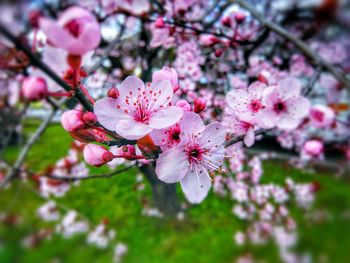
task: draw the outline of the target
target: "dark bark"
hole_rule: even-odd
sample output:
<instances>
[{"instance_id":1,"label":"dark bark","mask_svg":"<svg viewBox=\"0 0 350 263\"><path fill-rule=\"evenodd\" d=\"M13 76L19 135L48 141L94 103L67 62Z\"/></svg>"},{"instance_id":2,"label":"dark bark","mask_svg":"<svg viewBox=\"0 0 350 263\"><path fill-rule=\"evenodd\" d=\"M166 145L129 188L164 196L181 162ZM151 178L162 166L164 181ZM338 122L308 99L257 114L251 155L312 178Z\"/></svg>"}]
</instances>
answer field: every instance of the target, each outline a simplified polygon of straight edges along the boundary
<instances>
[{"instance_id":1,"label":"dark bark","mask_svg":"<svg viewBox=\"0 0 350 263\"><path fill-rule=\"evenodd\" d=\"M140 169L144 175L151 185L153 193L153 205L157 208L167 217L175 217L177 213L181 210L178 198L176 191L176 184L167 184L159 180L155 172L155 167L151 164L147 164L149 165L144 165L140 167Z\"/></svg>"}]
</instances>

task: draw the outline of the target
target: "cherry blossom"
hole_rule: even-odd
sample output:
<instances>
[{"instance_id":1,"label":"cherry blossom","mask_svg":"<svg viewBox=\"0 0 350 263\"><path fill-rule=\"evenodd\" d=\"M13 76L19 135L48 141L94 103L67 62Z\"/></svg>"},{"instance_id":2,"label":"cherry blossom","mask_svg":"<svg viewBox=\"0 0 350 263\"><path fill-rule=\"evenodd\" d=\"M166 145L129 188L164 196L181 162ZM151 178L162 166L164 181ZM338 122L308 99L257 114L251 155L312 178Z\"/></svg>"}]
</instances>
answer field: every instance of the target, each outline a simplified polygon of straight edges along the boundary
<instances>
[{"instance_id":1,"label":"cherry blossom","mask_svg":"<svg viewBox=\"0 0 350 263\"><path fill-rule=\"evenodd\" d=\"M180 124L181 133L180 134L180 144L160 154L156 167L156 173L159 179L167 183L174 183L180 181L182 189L187 199L192 203L200 203L206 196L211 186L211 178L208 172L220 169L224 156L224 151L223 144L225 140L225 128L219 123L215 122L205 127L203 122L197 114L190 112L185 114Z\"/></svg>"},{"instance_id":2,"label":"cherry blossom","mask_svg":"<svg viewBox=\"0 0 350 263\"><path fill-rule=\"evenodd\" d=\"M107 128L116 132L123 137L132 140L141 138L148 134L154 129L161 129L166 128L174 124L180 120L183 114L183 110L178 107L170 105L173 97L173 90L169 81L165 80L145 85L140 79L134 76L130 76L124 80L118 90L120 95L118 99L108 98L104 98L96 102L94 106L94 111L99 122Z\"/></svg>"},{"instance_id":3,"label":"cherry blossom","mask_svg":"<svg viewBox=\"0 0 350 263\"><path fill-rule=\"evenodd\" d=\"M40 27L47 37L51 44L55 46L63 49L74 55L83 55L89 51L95 49L99 45L101 38L99 26L94 16L88 11L78 6L74 6L64 11L59 17L57 22L47 18L41 18L39 22Z\"/></svg>"},{"instance_id":4,"label":"cherry blossom","mask_svg":"<svg viewBox=\"0 0 350 263\"><path fill-rule=\"evenodd\" d=\"M264 118L264 122L271 125L276 125L279 129L284 130L291 130L296 128L301 122L303 118L307 116L309 112L310 104L308 100L300 95L301 90L301 86L298 80L294 78L285 78L278 82L277 86L270 86L265 89L263 96L263 106L266 108L262 110L261 118Z\"/></svg>"}]
</instances>

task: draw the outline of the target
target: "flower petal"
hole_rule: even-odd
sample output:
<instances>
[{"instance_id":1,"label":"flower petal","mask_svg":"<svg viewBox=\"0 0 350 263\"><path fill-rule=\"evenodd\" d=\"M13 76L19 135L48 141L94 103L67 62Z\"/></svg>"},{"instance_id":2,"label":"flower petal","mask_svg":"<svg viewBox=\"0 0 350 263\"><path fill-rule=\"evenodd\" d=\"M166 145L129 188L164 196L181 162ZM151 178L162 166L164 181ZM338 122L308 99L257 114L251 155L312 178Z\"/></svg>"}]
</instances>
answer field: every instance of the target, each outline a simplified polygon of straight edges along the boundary
<instances>
[{"instance_id":1,"label":"flower petal","mask_svg":"<svg viewBox=\"0 0 350 263\"><path fill-rule=\"evenodd\" d=\"M173 125L179 121L182 117L184 112L182 108L174 106L170 106L162 110L160 110L156 113L152 115L149 121L149 126L156 129L161 129L169 127Z\"/></svg>"},{"instance_id":2,"label":"flower petal","mask_svg":"<svg viewBox=\"0 0 350 263\"><path fill-rule=\"evenodd\" d=\"M157 175L160 180L169 183L173 183L178 182L183 179L188 170L189 166L188 158L184 151L184 147L176 147L171 149L160 154L156 164L156 168L155 170Z\"/></svg>"},{"instance_id":3,"label":"flower petal","mask_svg":"<svg viewBox=\"0 0 350 263\"><path fill-rule=\"evenodd\" d=\"M40 28L44 33L47 37L51 43L57 47L64 49L76 40L72 37L66 30L61 27L54 21L50 19L44 18L40 18L39 22Z\"/></svg>"},{"instance_id":4,"label":"flower petal","mask_svg":"<svg viewBox=\"0 0 350 263\"><path fill-rule=\"evenodd\" d=\"M280 81L279 80L278 87L279 93L282 98L286 99L290 98L297 97L300 95L301 90L301 86L299 80L295 78L287 77L289 78L285 78Z\"/></svg>"},{"instance_id":5,"label":"flower petal","mask_svg":"<svg viewBox=\"0 0 350 263\"><path fill-rule=\"evenodd\" d=\"M186 141L190 138L195 134L197 134L201 132L205 129L205 127L201 118L198 114L191 112L185 112L181 121L180 125L181 133L180 135L181 141Z\"/></svg>"},{"instance_id":6,"label":"flower petal","mask_svg":"<svg viewBox=\"0 0 350 263\"><path fill-rule=\"evenodd\" d=\"M115 127L118 122L122 117L120 111L118 111L116 107L117 103L118 102L114 99L106 97L99 100L95 102L94 107L94 112L97 117L99 123L100 123L106 128L110 130L115 131Z\"/></svg>"},{"instance_id":7,"label":"flower petal","mask_svg":"<svg viewBox=\"0 0 350 263\"><path fill-rule=\"evenodd\" d=\"M254 144L255 140L255 136L254 129L252 128L250 128L244 138L244 143L247 147L251 147Z\"/></svg>"},{"instance_id":8,"label":"flower petal","mask_svg":"<svg viewBox=\"0 0 350 263\"><path fill-rule=\"evenodd\" d=\"M217 147L221 146L225 141L226 133L226 131L223 125L218 122L214 122L206 126L204 132L203 130L202 135L199 139L201 146L207 149L210 149L216 146Z\"/></svg>"},{"instance_id":9,"label":"flower petal","mask_svg":"<svg viewBox=\"0 0 350 263\"><path fill-rule=\"evenodd\" d=\"M186 198L187 198L190 203L198 203L202 202L207 195L211 187L211 180L209 179L209 175L208 173L204 168L193 165L190 169L187 174L180 182L181 186Z\"/></svg>"},{"instance_id":10,"label":"flower petal","mask_svg":"<svg viewBox=\"0 0 350 263\"><path fill-rule=\"evenodd\" d=\"M136 140L140 139L150 133L153 129L147 125L144 124L139 122L134 121L132 117L128 115L126 115L122 117L124 118L120 120L119 120L114 129L121 136L129 140Z\"/></svg>"},{"instance_id":11,"label":"flower petal","mask_svg":"<svg viewBox=\"0 0 350 263\"><path fill-rule=\"evenodd\" d=\"M120 98L119 96L119 101L123 102L124 104L126 99L131 97L137 99L138 96L145 88L144 84L142 80L135 76L128 76L121 84L119 88Z\"/></svg>"}]
</instances>

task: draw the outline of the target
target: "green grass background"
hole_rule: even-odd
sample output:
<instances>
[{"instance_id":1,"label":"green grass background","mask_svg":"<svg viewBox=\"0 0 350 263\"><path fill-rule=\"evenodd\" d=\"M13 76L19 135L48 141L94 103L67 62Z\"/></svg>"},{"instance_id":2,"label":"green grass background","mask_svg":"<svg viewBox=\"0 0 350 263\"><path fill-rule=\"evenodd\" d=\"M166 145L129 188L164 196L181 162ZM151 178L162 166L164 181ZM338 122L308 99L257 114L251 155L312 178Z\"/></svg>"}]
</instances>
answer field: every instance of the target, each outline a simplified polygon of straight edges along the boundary
<instances>
[{"instance_id":1,"label":"green grass background","mask_svg":"<svg viewBox=\"0 0 350 263\"><path fill-rule=\"evenodd\" d=\"M211 193L203 203L188 210L184 221L143 217L141 199L152 196L148 185L143 193L135 190L135 176L138 171L134 169L109 179L87 180L67 193L65 197L57 199L57 202L70 209L74 209L87 218L92 225L97 225L104 218L108 218L111 227L117 231L117 240L128 245L128 253L122 261L132 263L149 262L160 263L167 262L224 263L235 262L236 257L248 251L260 262L279 262L278 251L273 242L263 246L241 247L235 245L233 235L236 231L244 228L244 222L240 221L231 212L233 201L220 198ZM306 218L303 210L293 207L291 211L298 224L299 243L297 250L310 252L315 262L350 263L350 220L344 214L350 211L350 184L346 179L337 179L332 175L307 173L293 169L281 163L267 162L264 166L265 172L263 178L264 182L283 182L287 175L297 182L318 181L322 189L317 194L314 209L328 211L333 220L322 220L318 222L311 222ZM50 262L111 262L113 254L113 244L107 249L99 249L85 243L86 235L79 235L66 239L54 234L51 240L44 240L34 249L26 249L20 244L23 237L36 232L45 227L52 227L54 223L45 223L35 215L37 209L44 201L17 180L10 188L0 192L0 213L21 215L22 222L17 226L0 225L0 263L25 262L31 263ZM71 139L59 125L51 125L29 154L25 164L32 170L40 170L67 154ZM14 147L7 150L5 158L12 163L15 159L19 149ZM27 122L25 131L28 137L37 127L37 122ZM106 173L106 168L92 168L92 173ZM182 197L181 190L178 194Z\"/></svg>"}]
</instances>

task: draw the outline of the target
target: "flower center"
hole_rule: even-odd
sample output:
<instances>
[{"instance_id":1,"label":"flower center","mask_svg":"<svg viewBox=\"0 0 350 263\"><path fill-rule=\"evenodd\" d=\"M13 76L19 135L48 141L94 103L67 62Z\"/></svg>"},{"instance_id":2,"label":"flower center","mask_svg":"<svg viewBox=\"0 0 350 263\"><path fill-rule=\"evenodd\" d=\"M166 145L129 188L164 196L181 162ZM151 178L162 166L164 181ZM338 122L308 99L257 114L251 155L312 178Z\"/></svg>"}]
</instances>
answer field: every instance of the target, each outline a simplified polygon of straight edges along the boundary
<instances>
[{"instance_id":1,"label":"flower center","mask_svg":"<svg viewBox=\"0 0 350 263\"><path fill-rule=\"evenodd\" d=\"M324 113L320 111L314 111L312 114L313 116L317 121L322 122L324 119Z\"/></svg>"},{"instance_id":2,"label":"flower center","mask_svg":"<svg viewBox=\"0 0 350 263\"><path fill-rule=\"evenodd\" d=\"M252 111L255 113L259 111L261 107L261 104L259 100L253 100L250 105Z\"/></svg>"},{"instance_id":3,"label":"flower center","mask_svg":"<svg viewBox=\"0 0 350 263\"><path fill-rule=\"evenodd\" d=\"M278 113L280 113L286 111L286 106L284 102L280 101L274 104L274 111Z\"/></svg>"},{"instance_id":4,"label":"flower center","mask_svg":"<svg viewBox=\"0 0 350 263\"><path fill-rule=\"evenodd\" d=\"M64 28L68 30L74 37L78 37L81 32L81 28L82 29L80 24L78 20L74 19L72 20L65 25Z\"/></svg>"},{"instance_id":5,"label":"flower center","mask_svg":"<svg viewBox=\"0 0 350 263\"><path fill-rule=\"evenodd\" d=\"M190 163L194 162L197 163L201 161L203 154L204 152L205 154L205 150L201 148L197 143L196 145L194 145L188 146L186 150L185 150L188 157L188 159Z\"/></svg>"}]
</instances>

